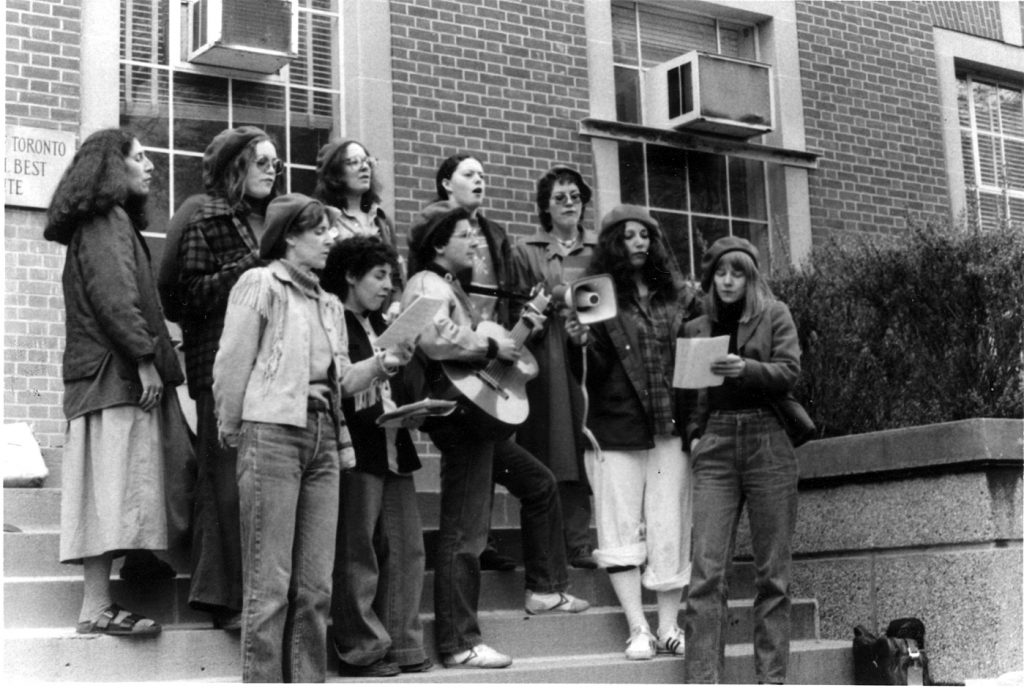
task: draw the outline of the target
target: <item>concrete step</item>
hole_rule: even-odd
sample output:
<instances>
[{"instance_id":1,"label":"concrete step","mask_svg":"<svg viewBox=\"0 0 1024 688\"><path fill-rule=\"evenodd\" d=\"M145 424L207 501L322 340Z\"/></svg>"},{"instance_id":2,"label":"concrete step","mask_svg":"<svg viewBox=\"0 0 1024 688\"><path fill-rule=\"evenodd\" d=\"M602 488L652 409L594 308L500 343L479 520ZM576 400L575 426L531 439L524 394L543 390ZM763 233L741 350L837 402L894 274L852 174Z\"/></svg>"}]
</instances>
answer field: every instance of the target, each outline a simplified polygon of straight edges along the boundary
<instances>
[{"instance_id":1,"label":"concrete step","mask_svg":"<svg viewBox=\"0 0 1024 688\"><path fill-rule=\"evenodd\" d=\"M81 602L83 587L79 566L64 566L63 575L19 577L4 577L4 623L6 628L68 628L74 625ZM180 574L174 580L142 584L130 584L112 576L112 596L124 607L166 623L208 622L208 615L192 610L188 605L189 576ZM508 572L487 571L482 573L479 608L483 610L522 610L525 583L522 568ZM597 607L617 605L617 600L604 570L573 570L569 572L569 591ZM427 572L424 578L421 611L428 614L433 610L433 572ZM805 625L802 637L817 637L814 625ZM730 586L737 600L754 597L739 592L742 586ZM655 600L653 593L644 590L644 603L653 604ZM811 606L807 623L816 622L813 616L817 609Z\"/></svg>"},{"instance_id":2,"label":"concrete step","mask_svg":"<svg viewBox=\"0 0 1024 688\"><path fill-rule=\"evenodd\" d=\"M10 578L22 578L39 577L49 578L80 575L80 570L77 566L61 564L59 560L59 533L55 530L30 529L20 533L4 533L4 576ZM521 563L515 572L485 572L504 576L516 575L521 584L522 577L521 536L518 528L498 528L493 531L499 550ZM735 561L729 580L731 596L735 598L755 596L753 565L746 561ZM187 575L190 569L188 552L184 549L161 552L159 556L169 562L180 575ZM424 541L427 554L428 571L432 569L434 548L437 530L424 530ZM590 588L579 588L579 575L585 571L570 569L572 592L586 598ZM120 566L120 562L115 560L114 571L115 579ZM606 581L607 577L602 571L600 578Z\"/></svg>"},{"instance_id":3,"label":"concrete step","mask_svg":"<svg viewBox=\"0 0 1024 688\"><path fill-rule=\"evenodd\" d=\"M181 627L169 628L155 640L131 640L100 636L82 636L50 630L6 630L4 635L5 675L10 679L42 681L192 681L239 682L241 675L239 637L218 631ZM513 653L513 665L505 670L445 669L438 664L431 672L393 677L387 682L468 683L677 683L683 680L683 662L677 657L659 657L651 661L627 662L619 646L575 654L567 648L558 654ZM849 641L795 640L791 646L789 683L797 684L852 684L852 661ZM745 643L727 647L725 683L754 683L752 645ZM506 651L491 617L481 616L484 634L494 646ZM366 680L337 678L335 662L330 661L328 682L357 683ZM539 625L539 618L526 621L532 633ZM543 647L538 641L531 649Z\"/></svg>"}]
</instances>

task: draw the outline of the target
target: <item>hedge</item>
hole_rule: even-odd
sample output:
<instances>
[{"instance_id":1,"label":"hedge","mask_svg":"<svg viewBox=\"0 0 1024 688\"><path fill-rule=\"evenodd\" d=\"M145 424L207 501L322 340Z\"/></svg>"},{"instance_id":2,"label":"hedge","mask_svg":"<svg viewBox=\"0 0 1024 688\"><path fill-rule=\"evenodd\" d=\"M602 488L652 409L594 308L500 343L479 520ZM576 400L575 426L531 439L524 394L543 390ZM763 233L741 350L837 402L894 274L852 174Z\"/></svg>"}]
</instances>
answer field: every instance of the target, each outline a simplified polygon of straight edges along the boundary
<instances>
[{"instance_id":1,"label":"hedge","mask_svg":"<svg viewBox=\"0 0 1024 688\"><path fill-rule=\"evenodd\" d=\"M869 237L832 241L815 248L803 266L772 271L771 285L776 295L789 305L798 328L802 350L802 375L795 393L816 421L821 438L976 417L1024 417L1022 386L1024 346L1024 235L1008 225L991 231L954 230L940 225L914 223L906 234L895 237Z\"/></svg>"}]
</instances>

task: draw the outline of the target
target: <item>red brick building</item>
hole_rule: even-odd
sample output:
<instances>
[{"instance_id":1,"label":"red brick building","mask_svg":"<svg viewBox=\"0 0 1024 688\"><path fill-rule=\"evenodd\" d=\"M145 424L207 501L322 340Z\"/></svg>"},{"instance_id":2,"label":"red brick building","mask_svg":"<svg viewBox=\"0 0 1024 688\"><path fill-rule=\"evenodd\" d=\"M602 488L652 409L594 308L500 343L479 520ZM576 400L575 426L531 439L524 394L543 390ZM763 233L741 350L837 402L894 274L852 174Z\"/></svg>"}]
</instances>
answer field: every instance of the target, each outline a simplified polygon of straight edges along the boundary
<instances>
[{"instance_id":1,"label":"red brick building","mask_svg":"<svg viewBox=\"0 0 1024 688\"><path fill-rule=\"evenodd\" d=\"M163 228L178 202L199 189L201 152L216 132L232 124L258 124L278 138L289 190L311 192L315 152L327 139L359 139L381 162L387 207L403 237L419 209L433 198L435 167L449 153L477 153L488 175L487 213L515 234L532 233L536 224L533 183L554 161L574 164L598 191L586 219L591 224L620 200L649 205L663 224L683 269L699 264L701 245L727 233L745 235L778 260L800 260L814 243L837 233L900 233L910 217L960 219L970 212L989 222L1024 218L1024 2L885 2L633 0L305 0L259 4L284 7L285 19L237 8L237 0L7 0L5 21L7 46L5 190L4 421L28 421L51 463L58 459L64 431L60 361L63 348L63 307L60 287L63 247L41 240L45 202L21 193L34 175L54 184L73 146L96 129L121 125L135 130L158 168L149 239L158 256ZM649 69L693 50L771 67L760 72L772 91L767 102L743 103L771 113L770 132L741 139L652 125ZM217 57L196 38L201 13L222 13L225 26L265 29L294 49L279 70L250 71L260 61L244 53ZM757 99L728 81L706 78L699 86L718 96Z\"/></svg>"}]
</instances>

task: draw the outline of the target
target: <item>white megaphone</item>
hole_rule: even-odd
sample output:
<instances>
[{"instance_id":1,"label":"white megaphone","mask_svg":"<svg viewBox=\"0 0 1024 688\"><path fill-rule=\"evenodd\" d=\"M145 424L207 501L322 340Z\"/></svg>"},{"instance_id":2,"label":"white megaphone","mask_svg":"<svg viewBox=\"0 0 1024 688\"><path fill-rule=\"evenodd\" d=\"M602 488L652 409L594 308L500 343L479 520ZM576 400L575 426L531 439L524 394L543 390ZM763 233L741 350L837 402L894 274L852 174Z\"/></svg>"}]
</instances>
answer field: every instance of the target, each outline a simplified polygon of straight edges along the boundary
<instances>
[{"instance_id":1,"label":"white megaphone","mask_svg":"<svg viewBox=\"0 0 1024 688\"><path fill-rule=\"evenodd\" d=\"M554 287L552 291L552 300L559 306L564 305L576 312L579 322L586 325L611 319L617 315L617 304L613 279L608 273L583 278Z\"/></svg>"}]
</instances>

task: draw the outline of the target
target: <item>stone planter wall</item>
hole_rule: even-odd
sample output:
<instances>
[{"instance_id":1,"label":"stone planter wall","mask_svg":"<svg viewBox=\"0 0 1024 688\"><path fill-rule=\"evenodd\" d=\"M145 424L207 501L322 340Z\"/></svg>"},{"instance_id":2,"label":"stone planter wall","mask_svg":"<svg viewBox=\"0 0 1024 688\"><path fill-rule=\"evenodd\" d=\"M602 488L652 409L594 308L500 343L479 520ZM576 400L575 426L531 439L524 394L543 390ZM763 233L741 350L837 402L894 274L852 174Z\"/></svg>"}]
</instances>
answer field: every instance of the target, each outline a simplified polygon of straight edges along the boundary
<instances>
[{"instance_id":1,"label":"stone planter wall","mask_svg":"<svg viewBox=\"0 0 1024 688\"><path fill-rule=\"evenodd\" d=\"M801 474L799 518L795 540L794 596L819 600L822 638L852 639L852 628L859 623L881 633L892 618L919 616L926 623L926 645L935 681L960 682L969 678L992 677L1024 668L1022 577L1022 483L1024 420L973 419L813 442L798 449ZM749 534L744 523L736 544L740 560L749 556Z\"/></svg>"}]
</instances>

